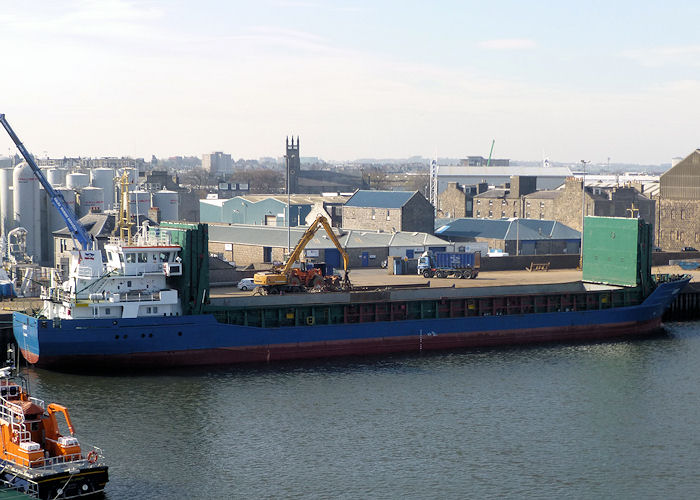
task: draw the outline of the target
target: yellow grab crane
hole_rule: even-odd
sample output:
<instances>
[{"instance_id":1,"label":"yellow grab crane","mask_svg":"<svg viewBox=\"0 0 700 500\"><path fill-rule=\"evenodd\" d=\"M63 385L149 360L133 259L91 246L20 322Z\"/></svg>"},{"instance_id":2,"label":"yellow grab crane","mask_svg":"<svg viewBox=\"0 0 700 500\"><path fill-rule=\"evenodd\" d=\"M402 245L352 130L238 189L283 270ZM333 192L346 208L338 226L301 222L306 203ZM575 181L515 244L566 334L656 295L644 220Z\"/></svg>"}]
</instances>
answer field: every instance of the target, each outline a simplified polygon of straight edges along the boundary
<instances>
[{"instance_id":1,"label":"yellow grab crane","mask_svg":"<svg viewBox=\"0 0 700 500\"><path fill-rule=\"evenodd\" d=\"M348 289L350 285L348 274L349 257L333 231L326 217L319 215L302 236L282 268L271 273L255 273L254 278L254 283L260 286L269 293L277 293L281 291L299 291L309 288ZM320 269L316 268L305 270L293 267L300 258L303 250L321 226L323 227L331 240L339 251L343 259L344 271L344 277L341 283L331 277L324 277Z\"/></svg>"}]
</instances>

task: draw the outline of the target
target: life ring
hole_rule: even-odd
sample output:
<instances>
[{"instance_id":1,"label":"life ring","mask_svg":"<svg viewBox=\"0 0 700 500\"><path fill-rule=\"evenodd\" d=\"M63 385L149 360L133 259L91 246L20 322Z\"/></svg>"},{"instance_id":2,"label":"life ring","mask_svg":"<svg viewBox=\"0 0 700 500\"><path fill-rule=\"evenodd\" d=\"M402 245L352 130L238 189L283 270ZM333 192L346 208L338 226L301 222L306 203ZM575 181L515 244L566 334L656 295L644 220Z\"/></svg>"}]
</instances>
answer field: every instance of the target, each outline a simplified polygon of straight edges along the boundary
<instances>
[{"instance_id":1,"label":"life ring","mask_svg":"<svg viewBox=\"0 0 700 500\"><path fill-rule=\"evenodd\" d=\"M97 452L93 450L94 451L90 451L87 456L87 461L92 464L96 463L98 459L98 454Z\"/></svg>"}]
</instances>

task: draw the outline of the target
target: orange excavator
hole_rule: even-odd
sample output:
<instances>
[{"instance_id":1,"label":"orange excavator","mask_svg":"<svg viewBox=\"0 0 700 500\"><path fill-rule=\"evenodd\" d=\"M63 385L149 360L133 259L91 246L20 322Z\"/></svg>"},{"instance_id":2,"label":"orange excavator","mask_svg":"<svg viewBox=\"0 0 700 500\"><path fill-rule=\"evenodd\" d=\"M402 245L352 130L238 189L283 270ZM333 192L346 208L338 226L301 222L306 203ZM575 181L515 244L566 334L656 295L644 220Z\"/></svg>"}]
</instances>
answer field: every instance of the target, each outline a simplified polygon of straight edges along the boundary
<instances>
[{"instance_id":1,"label":"orange excavator","mask_svg":"<svg viewBox=\"0 0 700 500\"><path fill-rule=\"evenodd\" d=\"M287 260L285 264L269 273L255 273L253 282L265 292L271 294L282 292L290 292L307 291L312 289L332 291L337 290L347 290L351 287L348 274L349 258L333 231L326 217L320 214L304 233ZM320 269L316 268L307 269L293 266L300 258L303 250L321 226L323 227L331 240L339 251L343 259L344 273L342 280L336 276L328 276L324 277Z\"/></svg>"}]
</instances>

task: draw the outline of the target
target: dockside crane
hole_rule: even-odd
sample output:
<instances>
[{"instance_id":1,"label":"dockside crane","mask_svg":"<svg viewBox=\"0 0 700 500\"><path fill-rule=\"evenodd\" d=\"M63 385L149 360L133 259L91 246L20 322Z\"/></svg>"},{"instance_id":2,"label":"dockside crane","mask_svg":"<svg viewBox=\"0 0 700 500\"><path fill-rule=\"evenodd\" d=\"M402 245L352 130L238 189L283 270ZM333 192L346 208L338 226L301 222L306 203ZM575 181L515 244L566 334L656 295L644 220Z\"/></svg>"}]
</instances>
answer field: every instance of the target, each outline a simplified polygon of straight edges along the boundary
<instances>
[{"instance_id":1,"label":"dockside crane","mask_svg":"<svg viewBox=\"0 0 700 500\"><path fill-rule=\"evenodd\" d=\"M62 194L53 188L39 168L33 158L19 139L5 117L5 114L0 114L0 121L7 132L45 190L51 202L58 211L65 222L73 238L79 245L81 250L90 251L94 250L94 240L69 207Z\"/></svg>"}]
</instances>

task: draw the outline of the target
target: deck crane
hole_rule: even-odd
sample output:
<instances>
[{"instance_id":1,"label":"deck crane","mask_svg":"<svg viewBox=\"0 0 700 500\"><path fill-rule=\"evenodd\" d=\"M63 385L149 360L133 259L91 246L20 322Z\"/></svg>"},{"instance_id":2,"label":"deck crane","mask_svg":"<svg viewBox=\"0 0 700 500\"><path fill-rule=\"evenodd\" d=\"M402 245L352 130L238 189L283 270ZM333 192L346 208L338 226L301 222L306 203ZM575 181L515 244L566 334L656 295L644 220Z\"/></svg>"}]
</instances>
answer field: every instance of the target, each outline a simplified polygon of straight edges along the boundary
<instances>
[{"instance_id":1,"label":"deck crane","mask_svg":"<svg viewBox=\"0 0 700 500\"><path fill-rule=\"evenodd\" d=\"M52 203L56 208L66 224L72 236L79 244L82 250L89 251L94 250L94 242L91 236L73 213L64 198L62 194L54 189L43 174L6 119L4 114L0 114L0 121L22 155L33 171L35 175L44 188Z\"/></svg>"},{"instance_id":2,"label":"deck crane","mask_svg":"<svg viewBox=\"0 0 700 500\"><path fill-rule=\"evenodd\" d=\"M281 291L298 291L316 287L330 289L348 289L350 284L348 275L349 257L337 238L325 216L319 215L302 236L282 268L269 273L255 273L254 278L254 283L260 286L269 293L277 293ZM344 276L341 283L334 282L323 277L320 270L316 268L304 270L293 267L294 263L299 260L303 250L321 226L323 227L343 258Z\"/></svg>"}]
</instances>

